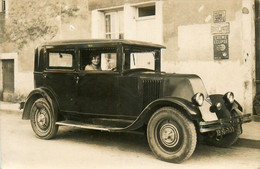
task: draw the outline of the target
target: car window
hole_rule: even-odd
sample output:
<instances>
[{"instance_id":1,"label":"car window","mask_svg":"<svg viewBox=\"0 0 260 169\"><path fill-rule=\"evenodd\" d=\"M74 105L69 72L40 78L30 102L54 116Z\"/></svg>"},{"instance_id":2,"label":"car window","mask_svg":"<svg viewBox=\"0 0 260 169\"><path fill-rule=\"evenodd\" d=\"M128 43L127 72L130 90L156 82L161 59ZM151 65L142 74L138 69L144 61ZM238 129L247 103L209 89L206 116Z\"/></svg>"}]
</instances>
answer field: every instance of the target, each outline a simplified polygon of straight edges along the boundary
<instances>
[{"instance_id":1,"label":"car window","mask_svg":"<svg viewBox=\"0 0 260 169\"><path fill-rule=\"evenodd\" d=\"M154 49L145 49L140 47L138 48L125 48L124 51L123 56L124 54L124 62L123 60L124 66L124 70L135 69L141 68L155 70L156 65L155 67L156 60L155 58L156 54L156 50Z\"/></svg>"},{"instance_id":2,"label":"car window","mask_svg":"<svg viewBox=\"0 0 260 169\"><path fill-rule=\"evenodd\" d=\"M137 52L133 52L135 53L131 53L130 58L130 69L141 68L145 68L154 70L154 53L152 52L143 52L141 53Z\"/></svg>"},{"instance_id":3,"label":"car window","mask_svg":"<svg viewBox=\"0 0 260 169\"><path fill-rule=\"evenodd\" d=\"M104 70L111 70L115 68L116 68L116 58L117 60L116 55L117 57L116 53L101 53L101 69Z\"/></svg>"},{"instance_id":4,"label":"car window","mask_svg":"<svg viewBox=\"0 0 260 169\"><path fill-rule=\"evenodd\" d=\"M57 53L50 52L49 55L49 67L72 67L73 65L73 55L70 53L59 52Z\"/></svg>"},{"instance_id":5,"label":"car window","mask_svg":"<svg viewBox=\"0 0 260 169\"><path fill-rule=\"evenodd\" d=\"M80 51L80 55L81 65L80 69L86 71L96 70L97 71L114 71L116 70L117 62L117 57L116 48L93 48L89 49L81 49Z\"/></svg>"}]
</instances>

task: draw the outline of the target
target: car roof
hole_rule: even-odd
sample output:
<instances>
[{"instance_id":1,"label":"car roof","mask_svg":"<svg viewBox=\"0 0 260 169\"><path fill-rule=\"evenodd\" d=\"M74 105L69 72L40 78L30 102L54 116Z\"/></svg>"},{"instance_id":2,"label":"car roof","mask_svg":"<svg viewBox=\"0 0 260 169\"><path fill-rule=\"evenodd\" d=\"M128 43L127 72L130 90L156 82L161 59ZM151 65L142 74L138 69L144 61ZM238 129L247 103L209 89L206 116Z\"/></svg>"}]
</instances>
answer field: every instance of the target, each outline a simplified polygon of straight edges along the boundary
<instances>
[{"instance_id":1,"label":"car roof","mask_svg":"<svg viewBox=\"0 0 260 169\"><path fill-rule=\"evenodd\" d=\"M46 42L42 45L45 46L51 46L68 45L79 45L102 44L107 45L109 44L114 45L118 44L133 45L147 47L161 48L165 48L165 46L158 44L156 44L148 42L138 41L134 40L116 39L81 39L79 40L64 40L52 41Z\"/></svg>"}]
</instances>

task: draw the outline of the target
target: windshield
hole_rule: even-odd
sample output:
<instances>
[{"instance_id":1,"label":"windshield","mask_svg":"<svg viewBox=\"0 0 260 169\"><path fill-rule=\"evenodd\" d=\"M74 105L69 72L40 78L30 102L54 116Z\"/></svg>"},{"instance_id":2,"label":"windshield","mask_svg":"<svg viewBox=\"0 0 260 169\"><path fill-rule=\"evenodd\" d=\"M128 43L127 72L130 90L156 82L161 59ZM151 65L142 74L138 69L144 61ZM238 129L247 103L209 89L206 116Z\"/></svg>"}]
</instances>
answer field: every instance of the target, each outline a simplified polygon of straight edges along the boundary
<instances>
[{"instance_id":1,"label":"windshield","mask_svg":"<svg viewBox=\"0 0 260 169\"><path fill-rule=\"evenodd\" d=\"M159 70L160 68L160 50L156 49L152 49L136 48L125 48L124 51L125 61L124 66L125 70L138 69L142 68L143 69Z\"/></svg>"},{"instance_id":2,"label":"windshield","mask_svg":"<svg viewBox=\"0 0 260 169\"><path fill-rule=\"evenodd\" d=\"M145 68L154 70L155 68L154 64L154 60L155 52L145 52L141 53L137 52L133 52L132 54L131 52L130 59L130 69L141 68Z\"/></svg>"}]
</instances>

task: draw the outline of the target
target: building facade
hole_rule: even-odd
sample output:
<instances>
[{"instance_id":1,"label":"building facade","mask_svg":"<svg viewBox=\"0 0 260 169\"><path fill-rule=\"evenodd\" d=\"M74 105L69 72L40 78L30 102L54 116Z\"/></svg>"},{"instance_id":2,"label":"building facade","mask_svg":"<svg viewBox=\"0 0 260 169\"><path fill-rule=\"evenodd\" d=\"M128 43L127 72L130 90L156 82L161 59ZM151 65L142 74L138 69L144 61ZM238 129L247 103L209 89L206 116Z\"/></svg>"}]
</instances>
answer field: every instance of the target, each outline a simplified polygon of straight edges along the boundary
<instances>
[{"instance_id":1,"label":"building facade","mask_svg":"<svg viewBox=\"0 0 260 169\"><path fill-rule=\"evenodd\" d=\"M256 88L258 73L256 61L259 56L255 43L258 38L256 21L259 5L259 0L226 0L215 1L201 0L197 1L185 0L78 0L60 0L45 2L39 2L32 0L24 0L20 3L14 0L5 0L4 21L4 31L0 59L1 68L0 76L1 82L0 86L1 98L5 100L19 98L27 95L33 88L33 55L34 49L38 44L47 40L68 39L110 38L115 39L119 38L145 41L162 44L167 48L163 50L162 71L174 73L193 73L199 75L204 82L209 94L216 93L223 94L228 91L233 91L237 100L241 103L247 113L252 113L253 101L256 94ZM21 23L28 26L21 26L18 30L14 28Z\"/></svg>"}]
</instances>

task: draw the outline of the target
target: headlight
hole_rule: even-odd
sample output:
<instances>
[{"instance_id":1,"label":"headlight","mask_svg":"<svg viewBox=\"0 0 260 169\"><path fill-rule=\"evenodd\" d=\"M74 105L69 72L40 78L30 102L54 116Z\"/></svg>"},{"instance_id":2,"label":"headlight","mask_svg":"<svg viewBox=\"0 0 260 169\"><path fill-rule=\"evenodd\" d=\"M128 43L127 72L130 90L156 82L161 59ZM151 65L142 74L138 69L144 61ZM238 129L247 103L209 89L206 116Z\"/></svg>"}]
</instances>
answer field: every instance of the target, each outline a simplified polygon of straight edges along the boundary
<instances>
[{"instance_id":1,"label":"headlight","mask_svg":"<svg viewBox=\"0 0 260 169\"><path fill-rule=\"evenodd\" d=\"M223 99L227 102L231 104L235 103L234 102L234 96L233 92L228 92L224 95Z\"/></svg>"},{"instance_id":2,"label":"headlight","mask_svg":"<svg viewBox=\"0 0 260 169\"><path fill-rule=\"evenodd\" d=\"M192 103L198 106L202 106L202 105L204 101L204 95L201 93L196 93L192 98Z\"/></svg>"}]
</instances>

